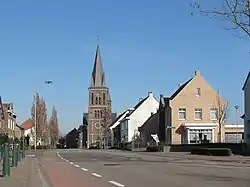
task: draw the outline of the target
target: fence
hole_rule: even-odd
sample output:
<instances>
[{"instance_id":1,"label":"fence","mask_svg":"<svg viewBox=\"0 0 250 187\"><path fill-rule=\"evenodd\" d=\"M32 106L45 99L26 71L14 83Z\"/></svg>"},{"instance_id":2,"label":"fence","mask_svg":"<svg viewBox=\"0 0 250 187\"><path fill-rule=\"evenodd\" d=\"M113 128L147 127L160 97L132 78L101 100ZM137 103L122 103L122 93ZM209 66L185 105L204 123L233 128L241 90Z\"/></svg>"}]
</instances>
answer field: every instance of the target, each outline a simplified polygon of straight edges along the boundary
<instances>
[{"instance_id":1,"label":"fence","mask_svg":"<svg viewBox=\"0 0 250 187\"><path fill-rule=\"evenodd\" d=\"M17 167L18 163L25 157L24 149L21 150L21 148L20 144L14 143L15 144L5 143L1 145L0 144L0 149L1 153L0 156L0 160L2 164L2 177L6 177L11 175L10 174L11 167Z\"/></svg>"}]
</instances>

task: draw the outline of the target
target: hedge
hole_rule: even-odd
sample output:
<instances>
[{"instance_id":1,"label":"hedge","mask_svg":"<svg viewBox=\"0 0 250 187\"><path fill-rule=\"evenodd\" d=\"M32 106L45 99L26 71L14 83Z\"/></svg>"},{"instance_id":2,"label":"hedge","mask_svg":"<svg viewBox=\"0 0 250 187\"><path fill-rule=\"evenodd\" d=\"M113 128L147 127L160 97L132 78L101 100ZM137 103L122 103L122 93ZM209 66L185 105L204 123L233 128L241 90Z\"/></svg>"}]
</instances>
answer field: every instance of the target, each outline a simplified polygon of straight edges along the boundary
<instances>
[{"instance_id":1,"label":"hedge","mask_svg":"<svg viewBox=\"0 0 250 187\"><path fill-rule=\"evenodd\" d=\"M149 145L146 147L146 151L149 152L163 152L164 150L164 146L160 145L156 146L158 145Z\"/></svg>"},{"instance_id":2,"label":"hedge","mask_svg":"<svg viewBox=\"0 0 250 187\"><path fill-rule=\"evenodd\" d=\"M231 149L225 148L199 148L191 150L190 154L191 153L192 154L201 155L216 156L228 156L232 155L232 153Z\"/></svg>"}]
</instances>

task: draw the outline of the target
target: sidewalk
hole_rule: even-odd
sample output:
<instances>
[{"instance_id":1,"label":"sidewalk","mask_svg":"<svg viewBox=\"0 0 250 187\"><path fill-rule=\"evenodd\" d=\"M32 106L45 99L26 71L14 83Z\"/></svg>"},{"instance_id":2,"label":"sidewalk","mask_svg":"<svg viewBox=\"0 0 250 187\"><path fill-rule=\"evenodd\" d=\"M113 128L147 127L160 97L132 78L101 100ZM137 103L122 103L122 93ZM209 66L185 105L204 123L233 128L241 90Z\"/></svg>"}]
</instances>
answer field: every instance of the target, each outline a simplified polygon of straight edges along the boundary
<instances>
[{"instance_id":1,"label":"sidewalk","mask_svg":"<svg viewBox=\"0 0 250 187\"><path fill-rule=\"evenodd\" d=\"M51 187L46 181L40 170L38 162L39 161L35 158L26 158L20 162L16 168L11 168L11 174L9 177L3 178L0 177L0 186L3 187L47 187Z\"/></svg>"}]
</instances>

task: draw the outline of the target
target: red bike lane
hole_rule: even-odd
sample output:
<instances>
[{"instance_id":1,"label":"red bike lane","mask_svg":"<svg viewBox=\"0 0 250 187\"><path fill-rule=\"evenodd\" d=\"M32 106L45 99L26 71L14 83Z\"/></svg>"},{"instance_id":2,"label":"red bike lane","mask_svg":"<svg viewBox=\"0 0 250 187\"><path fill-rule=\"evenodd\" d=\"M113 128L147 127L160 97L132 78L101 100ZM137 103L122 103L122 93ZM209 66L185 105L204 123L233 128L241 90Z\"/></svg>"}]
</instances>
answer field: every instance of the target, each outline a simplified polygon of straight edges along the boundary
<instances>
[{"instance_id":1,"label":"red bike lane","mask_svg":"<svg viewBox=\"0 0 250 187\"><path fill-rule=\"evenodd\" d=\"M48 180L52 187L70 187L68 186L77 187L99 187L108 186L105 184L104 186L102 183L106 182L99 179L94 178L88 173L83 171L79 168L77 168L70 164L64 161L57 156L55 152L51 153L45 153L45 155L41 158L40 159L40 164L46 179Z\"/></svg>"}]
</instances>

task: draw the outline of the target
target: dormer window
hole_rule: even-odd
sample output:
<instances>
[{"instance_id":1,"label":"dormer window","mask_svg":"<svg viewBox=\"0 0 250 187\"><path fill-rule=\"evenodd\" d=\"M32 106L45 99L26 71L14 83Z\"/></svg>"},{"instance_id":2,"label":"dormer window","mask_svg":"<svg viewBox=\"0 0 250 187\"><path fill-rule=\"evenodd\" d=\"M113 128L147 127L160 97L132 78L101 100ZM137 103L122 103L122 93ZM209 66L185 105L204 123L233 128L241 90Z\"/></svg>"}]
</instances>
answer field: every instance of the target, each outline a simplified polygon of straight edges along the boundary
<instances>
[{"instance_id":1,"label":"dormer window","mask_svg":"<svg viewBox=\"0 0 250 187\"><path fill-rule=\"evenodd\" d=\"M201 96L201 88L196 88L196 96L199 97Z\"/></svg>"}]
</instances>

